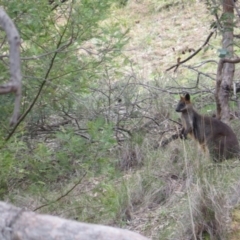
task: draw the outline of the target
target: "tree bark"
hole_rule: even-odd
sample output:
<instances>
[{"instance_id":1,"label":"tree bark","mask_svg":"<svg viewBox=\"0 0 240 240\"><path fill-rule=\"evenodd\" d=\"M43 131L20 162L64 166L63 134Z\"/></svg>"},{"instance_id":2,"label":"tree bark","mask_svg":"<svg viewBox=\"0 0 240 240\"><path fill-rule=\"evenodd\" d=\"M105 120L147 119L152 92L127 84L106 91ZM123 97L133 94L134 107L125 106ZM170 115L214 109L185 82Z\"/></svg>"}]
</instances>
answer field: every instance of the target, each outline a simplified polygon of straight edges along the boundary
<instances>
[{"instance_id":1,"label":"tree bark","mask_svg":"<svg viewBox=\"0 0 240 240\"><path fill-rule=\"evenodd\" d=\"M224 122L228 123L230 119L229 98L230 92L232 85L234 75L235 67L234 63L226 63L222 64L220 59L218 70L218 74L221 78L216 80L216 93L217 113L217 117ZM223 0L223 24L222 49L226 50L228 59L233 57L233 28L234 6L234 2L231 0ZM219 75L219 71L222 73Z\"/></svg>"},{"instance_id":2,"label":"tree bark","mask_svg":"<svg viewBox=\"0 0 240 240\"><path fill-rule=\"evenodd\" d=\"M0 240L41 240L39 239L47 240L97 240L148 240L139 234L127 230L111 227L93 224L82 223L48 215L43 215L21 209L6 203L0 201Z\"/></svg>"},{"instance_id":3,"label":"tree bark","mask_svg":"<svg viewBox=\"0 0 240 240\"><path fill-rule=\"evenodd\" d=\"M13 22L4 10L0 7L0 24L3 29L6 33L9 45L10 50L9 50L10 72L10 78L9 82L5 84L0 86L0 94L5 94L13 92L15 93L15 104L13 114L11 118L10 123L11 125L15 125L18 119L20 110L21 100L21 94L22 96L21 90L22 84L21 80L22 80L20 65L20 49L19 51L20 43L20 37L18 32Z\"/></svg>"}]
</instances>

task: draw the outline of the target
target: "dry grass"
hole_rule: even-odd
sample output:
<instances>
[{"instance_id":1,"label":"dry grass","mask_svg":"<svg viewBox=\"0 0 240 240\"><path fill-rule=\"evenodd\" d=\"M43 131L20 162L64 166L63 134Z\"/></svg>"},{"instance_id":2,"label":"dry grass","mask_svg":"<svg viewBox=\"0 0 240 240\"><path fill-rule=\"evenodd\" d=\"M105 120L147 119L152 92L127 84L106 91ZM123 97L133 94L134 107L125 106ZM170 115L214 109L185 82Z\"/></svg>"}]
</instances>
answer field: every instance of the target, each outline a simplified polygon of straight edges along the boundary
<instances>
[{"instance_id":1,"label":"dry grass","mask_svg":"<svg viewBox=\"0 0 240 240\"><path fill-rule=\"evenodd\" d=\"M204 4L202 3L179 4L168 9L158 10L157 3L150 1L130 1L126 8L117 13L118 19L120 21L128 22L127 26L131 27L130 35L131 39L125 50L126 52L137 65L143 79L148 79L153 74L163 72L168 67L176 63L177 57L185 58L189 53L182 55L183 50L187 48L197 49L205 40L209 33L209 19L211 18L207 12ZM206 57L210 56L212 52L208 52ZM216 54L216 48L212 51ZM203 52L201 58L205 55Z\"/></svg>"}]
</instances>

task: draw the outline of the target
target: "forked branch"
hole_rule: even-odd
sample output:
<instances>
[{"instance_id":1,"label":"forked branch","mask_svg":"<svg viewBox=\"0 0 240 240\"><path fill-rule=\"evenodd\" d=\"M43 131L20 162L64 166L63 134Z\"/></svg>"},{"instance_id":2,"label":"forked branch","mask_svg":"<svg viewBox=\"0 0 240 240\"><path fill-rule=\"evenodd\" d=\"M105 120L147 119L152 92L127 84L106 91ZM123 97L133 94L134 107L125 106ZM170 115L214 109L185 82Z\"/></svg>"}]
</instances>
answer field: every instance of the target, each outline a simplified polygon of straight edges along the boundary
<instances>
[{"instance_id":1,"label":"forked branch","mask_svg":"<svg viewBox=\"0 0 240 240\"><path fill-rule=\"evenodd\" d=\"M9 45L10 50L9 51L10 73L10 79L7 84L0 85L0 94L15 93L15 102L13 114L10 120L10 125L15 125L17 122L19 116L20 110L22 91L21 93L22 79L20 65L20 48L19 50L20 42L20 37L18 32L12 20L11 19L4 10L0 7L0 24L3 29L6 33Z\"/></svg>"}]
</instances>

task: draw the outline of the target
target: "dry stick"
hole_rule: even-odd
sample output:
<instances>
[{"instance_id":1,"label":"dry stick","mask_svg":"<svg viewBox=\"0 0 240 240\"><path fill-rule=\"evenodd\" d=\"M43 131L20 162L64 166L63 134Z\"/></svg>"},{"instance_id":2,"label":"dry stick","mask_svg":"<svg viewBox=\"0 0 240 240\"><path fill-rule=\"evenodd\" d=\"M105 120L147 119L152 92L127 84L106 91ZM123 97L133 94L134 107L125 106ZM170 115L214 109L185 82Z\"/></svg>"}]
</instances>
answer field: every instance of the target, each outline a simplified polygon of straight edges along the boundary
<instances>
[{"instance_id":1,"label":"dry stick","mask_svg":"<svg viewBox=\"0 0 240 240\"><path fill-rule=\"evenodd\" d=\"M164 88L157 87L150 85L142 83L129 83L129 85L134 85L132 84L142 86L147 89L153 89L163 92L170 94L180 94L182 93L179 89L178 87L173 87L166 89L162 89ZM208 90L200 90L202 91L198 90L200 91L196 91L193 93L192 91L192 94L204 93L208 93L212 91ZM196 87L191 87L189 88L185 87L184 89L193 89ZM168 89L176 89L179 91L171 91Z\"/></svg>"},{"instance_id":2,"label":"dry stick","mask_svg":"<svg viewBox=\"0 0 240 240\"><path fill-rule=\"evenodd\" d=\"M181 126L182 126L182 123L178 123L180 122L173 120L169 118L167 120L171 121Z\"/></svg>"},{"instance_id":3,"label":"dry stick","mask_svg":"<svg viewBox=\"0 0 240 240\"><path fill-rule=\"evenodd\" d=\"M180 135L181 135L180 133L180 129L177 129L177 133L173 133L170 137L166 139L161 142L160 147L164 147L173 141L179 138L181 138ZM173 120L169 118L167 120L171 121L181 126L182 128L182 124L177 121Z\"/></svg>"},{"instance_id":4,"label":"dry stick","mask_svg":"<svg viewBox=\"0 0 240 240\"><path fill-rule=\"evenodd\" d=\"M172 69L175 68L174 72L175 71L176 71L180 65L186 62L192 58L200 52L203 48L204 47L207 45L210 39L215 32L215 28L214 31L213 29L207 38L202 46L191 55L187 58L184 60L180 61L176 64L165 70L168 71Z\"/></svg>"},{"instance_id":5,"label":"dry stick","mask_svg":"<svg viewBox=\"0 0 240 240\"><path fill-rule=\"evenodd\" d=\"M167 139L166 139L161 142L160 147L164 147L173 141L179 138L180 136L180 134L178 133L174 133L174 134L170 136L172 137L170 137Z\"/></svg>"},{"instance_id":6,"label":"dry stick","mask_svg":"<svg viewBox=\"0 0 240 240\"><path fill-rule=\"evenodd\" d=\"M0 94L5 94L13 92L15 93L15 102L13 114L10 120L10 125L15 125L17 122L19 116L20 110L22 91L22 83L22 79L20 65L20 52L19 48L20 44L20 37L18 32L13 22L7 14L1 7L0 10L0 24L6 33L9 45L9 50L10 72L10 79L8 83L0 86Z\"/></svg>"},{"instance_id":7,"label":"dry stick","mask_svg":"<svg viewBox=\"0 0 240 240\"><path fill-rule=\"evenodd\" d=\"M38 207L33 210L34 212L42 208L58 201L65 197L79 185L82 181L85 176L86 176L87 172L85 172L80 180L72 187L64 194L59 197L53 201L51 201Z\"/></svg>"},{"instance_id":8,"label":"dry stick","mask_svg":"<svg viewBox=\"0 0 240 240\"><path fill-rule=\"evenodd\" d=\"M52 7L51 11L55 10L59 5L60 4L56 4ZM50 0L49 3L52 4L56 1L53 0ZM67 2L69 0L61 0L61 3Z\"/></svg>"}]
</instances>

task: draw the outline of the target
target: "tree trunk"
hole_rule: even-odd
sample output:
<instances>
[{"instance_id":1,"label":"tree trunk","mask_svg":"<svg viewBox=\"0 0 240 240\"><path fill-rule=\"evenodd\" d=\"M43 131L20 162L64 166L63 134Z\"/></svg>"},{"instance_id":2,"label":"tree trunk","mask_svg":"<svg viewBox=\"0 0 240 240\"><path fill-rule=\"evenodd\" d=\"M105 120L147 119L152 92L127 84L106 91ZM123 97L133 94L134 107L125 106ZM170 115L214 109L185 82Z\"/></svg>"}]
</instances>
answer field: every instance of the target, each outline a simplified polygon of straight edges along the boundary
<instances>
[{"instance_id":1,"label":"tree trunk","mask_svg":"<svg viewBox=\"0 0 240 240\"><path fill-rule=\"evenodd\" d=\"M221 70L222 71L221 78L219 81L217 78L217 85L219 85L216 89L216 93L219 100L219 102L220 106L217 106L218 113L217 114L220 119L224 122L228 123L230 118L229 99L230 91L232 84L234 75L235 65L232 63L224 63ZM225 49L227 53L226 57L230 58L230 60L233 56L233 28L234 6L234 2L231 0L223 0L223 29L222 48L224 51Z\"/></svg>"}]
</instances>

